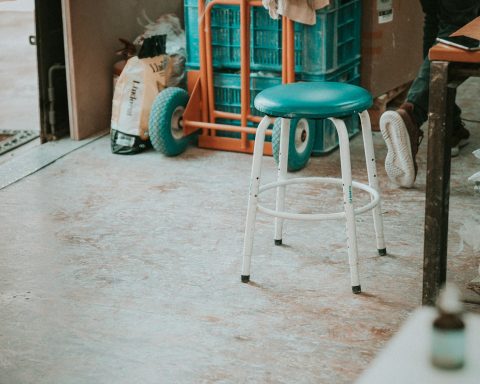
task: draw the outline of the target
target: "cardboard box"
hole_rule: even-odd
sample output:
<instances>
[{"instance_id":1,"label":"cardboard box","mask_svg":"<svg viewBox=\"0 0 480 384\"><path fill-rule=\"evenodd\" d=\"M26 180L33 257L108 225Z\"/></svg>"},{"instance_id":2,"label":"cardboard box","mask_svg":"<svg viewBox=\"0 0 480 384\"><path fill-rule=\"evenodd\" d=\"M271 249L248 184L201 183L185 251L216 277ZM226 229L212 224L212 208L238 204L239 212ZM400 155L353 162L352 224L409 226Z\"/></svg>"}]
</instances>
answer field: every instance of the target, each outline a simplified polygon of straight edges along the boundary
<instances>
[{"instance_id":1,"label":"cardboard box","mask_svg":"<svg viewBox=\"0 0 480 384\"><path fill-rule=\"evenodd\" d=\"M372 0L362 0L362 50L361 73L361 84L373 94L374 98L382 95L414 79L422 62L423 26L423 14L419 0L393 0L393 20L385 23L379 23L379 15L377 4L386 1Z\"/></svg>"}]
</instances>

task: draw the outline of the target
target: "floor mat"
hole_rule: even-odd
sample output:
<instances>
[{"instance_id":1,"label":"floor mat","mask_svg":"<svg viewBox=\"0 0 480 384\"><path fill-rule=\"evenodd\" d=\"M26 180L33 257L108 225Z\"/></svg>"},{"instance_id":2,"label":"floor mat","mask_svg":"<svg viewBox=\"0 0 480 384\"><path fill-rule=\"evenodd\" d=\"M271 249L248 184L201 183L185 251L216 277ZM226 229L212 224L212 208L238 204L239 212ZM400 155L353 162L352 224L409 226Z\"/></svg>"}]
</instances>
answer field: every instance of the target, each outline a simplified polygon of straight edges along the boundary
<instances>
[{"instance_id":1,"label":"floor mat","mask_svg":"<svg viewBox=\"0 0 480 384\"><path fill-rule=\"evenodd\" d=\"M0 155L1 155L22 145L38 137L39 137L39 132L34 131L20 130L0 130Z\"/></svg>"}]
</instances>

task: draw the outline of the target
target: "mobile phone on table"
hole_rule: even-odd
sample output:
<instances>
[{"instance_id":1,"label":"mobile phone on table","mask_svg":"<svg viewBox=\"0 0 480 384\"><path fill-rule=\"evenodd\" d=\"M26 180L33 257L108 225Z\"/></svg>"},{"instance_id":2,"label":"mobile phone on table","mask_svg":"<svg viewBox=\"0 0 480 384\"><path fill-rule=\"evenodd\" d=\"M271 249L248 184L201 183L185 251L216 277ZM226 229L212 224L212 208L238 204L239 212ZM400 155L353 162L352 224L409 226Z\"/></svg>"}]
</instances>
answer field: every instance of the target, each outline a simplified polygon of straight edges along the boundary
<instances>
[{"instance_id":1,"label":"mobile phone on table","mask_svg":"<svg viewBox=\"0 0 480 384\"><path fill-rule=\"evenodd\" d=\"M480 40L473 38L469 36L461 35L457 35L459 36L438 37L436 40L439 42L449 45L457 47L462 49L471 51L480 50Z\"/></svg>"}]
</instances>

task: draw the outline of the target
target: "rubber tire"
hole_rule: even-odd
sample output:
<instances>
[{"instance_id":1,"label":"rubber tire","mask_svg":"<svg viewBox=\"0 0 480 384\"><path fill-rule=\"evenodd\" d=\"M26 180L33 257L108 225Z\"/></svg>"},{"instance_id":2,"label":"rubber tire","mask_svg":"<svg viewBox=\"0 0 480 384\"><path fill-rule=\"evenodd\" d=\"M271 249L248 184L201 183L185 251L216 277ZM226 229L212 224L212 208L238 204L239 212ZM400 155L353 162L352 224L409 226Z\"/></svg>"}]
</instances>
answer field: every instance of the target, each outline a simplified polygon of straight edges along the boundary
<instances>
[{"instance_id":1,"label":"rubber tire","mask_svg":"<svg viewBox=\"0 0 480 384\"><path fill-rule=\"evenodd\" d=\"M160 92L153 101L149 119L149 134L151 143L154 149L167 156L175 156L183 153L191 141L191 136L175 137L172 132L172 118L178 107L186 107L189 99L188 93L183 88L171 87Z\"/></svg>"},{"instance_id":2,"label":"rubber tire","mask_svg":"<svg viewBox=\"0 0 480 384\"><path fill-rule=\"evenodd\" d=\"M297 171L303 169L306 165L311 156L315 139L315 129L311 127L314 122L307 120L308 124L308 131L306 147L300 150L295 146L295 133L297 125L300 119L292 119L290 126L289 144L288 163L287 169L291 172ZM272 137L272 147L273 157L278 165L279 158L280 140L281 128L281 119L277 118L273 126Z\"/></svg>"}]
</instances>

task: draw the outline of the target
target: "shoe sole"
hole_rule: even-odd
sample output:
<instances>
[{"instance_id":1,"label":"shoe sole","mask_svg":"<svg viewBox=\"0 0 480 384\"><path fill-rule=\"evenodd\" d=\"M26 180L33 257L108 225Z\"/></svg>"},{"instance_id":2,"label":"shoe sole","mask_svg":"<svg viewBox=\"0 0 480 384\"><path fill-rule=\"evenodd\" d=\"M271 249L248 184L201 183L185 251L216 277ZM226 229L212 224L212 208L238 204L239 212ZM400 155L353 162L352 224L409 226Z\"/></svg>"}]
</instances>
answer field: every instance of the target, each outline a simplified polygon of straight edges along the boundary
<instances>
[{"instance_id":1,"label":"shoe sole","mask_svg":"<svg viewBox=\"0 0 480 384\"><path fill-rule=\"evenodd\" d=\"M394 111L388 111L383 113L380 119L380 129L387 146L387 155L385 161L385 169L391 181L400 186L408 188L412 187L415 180L415 174L414 161L412 156L410 139L408 131L402 118L398 112Z\"/></svg>"},{"instance_id":2,"label":"shoe sole","mask_svg":"<svg viewBox=\"0 0 480 384\"><path fill-rule=\"evenodd\" d=\"M456 157L459 155L460 149L468 145L469 141L468 139L461 139L457 146L451 148L451 157Z\"/></svg>"}]
</instances>

